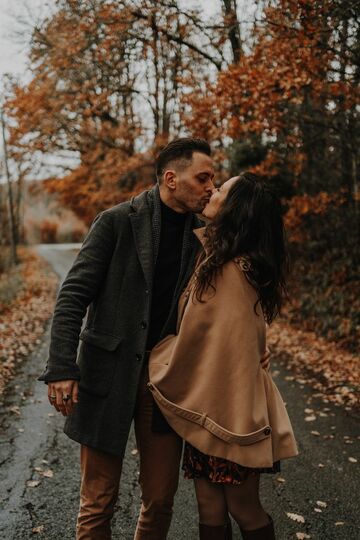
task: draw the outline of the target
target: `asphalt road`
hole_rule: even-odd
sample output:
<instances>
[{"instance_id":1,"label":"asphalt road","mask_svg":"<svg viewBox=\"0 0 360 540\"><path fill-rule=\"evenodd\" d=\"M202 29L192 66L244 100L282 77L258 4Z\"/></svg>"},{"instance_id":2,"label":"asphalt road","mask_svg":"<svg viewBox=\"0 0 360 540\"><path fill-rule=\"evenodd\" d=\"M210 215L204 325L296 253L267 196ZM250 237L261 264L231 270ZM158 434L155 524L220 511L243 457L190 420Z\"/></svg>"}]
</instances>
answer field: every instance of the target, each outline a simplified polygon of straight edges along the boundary
<instances>
[{"instance_id":1,"label":"asphalt road","mask_svg":"<svg viewBox=\"0 0 360 540\"><path fill-rule=\"evenodd\" d=\"M278 540L297 539L296 533L305 533L299 537L320 540L360 540L359 502L360 420L342 409L325 403L302 381L295 381L286 366L286 359L273 354L272 373L287 405L293 424L300 451L299 457L284 461L279 475L263 475L261 489L263 504L275 521ZM45 385L35 381L45 364L49 339L49 328L37 350L20 366L18 375L11 383L0 408L0 540L23 540L37 537L52 540L70 540L75 538L74 530L77 511L79 486L78 445L68 439L62 432L63 418L48 405ZM138 485L138 456L132 452L135 448L133 433L129 441L123 472L119 499L113 523L113 540L131 540L135 526L140 500ZM176 500L175 509L169 540L195 540L197 536L197 518L196 505L191 481L181 480ZM62 280L76 253L75 246L39 246L38 250L52 265ZM290 519L287 512L304 517L304 524ZM235 531L234 538L240 538L239 532Z\"/></svg>"}]
</instances>

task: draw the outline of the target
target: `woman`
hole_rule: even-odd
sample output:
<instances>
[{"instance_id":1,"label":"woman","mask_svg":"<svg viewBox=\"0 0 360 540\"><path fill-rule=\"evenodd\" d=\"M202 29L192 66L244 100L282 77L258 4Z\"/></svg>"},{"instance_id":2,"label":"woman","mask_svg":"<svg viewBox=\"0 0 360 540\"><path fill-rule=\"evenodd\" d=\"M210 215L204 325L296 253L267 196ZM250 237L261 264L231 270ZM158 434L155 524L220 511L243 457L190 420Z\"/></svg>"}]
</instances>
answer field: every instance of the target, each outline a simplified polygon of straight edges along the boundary
<instances>
[{"instance_id":1,"label":"woman","mask_svg":"<svg viewBox=\"0 0 360 540\"><path fill-rule=\"evenodd\" d=\"M260 177L250 173L244 173L227 181L212 196L203 213L210 222L206 228L194 231L203 246L194 275L180 301L177 334L165 338L153 349L150 359L150 388L157 403L171 426L186 441L183 466L185 477L194 479L200 519L199 530L201 540L232 538L226 523L228 512L239 525L244 539L274 539L275 535L272 519L262 507L259 498L259 474L266 472L274 473L280 471L280 460L299 454L285 406L268 370L261 369L260 359L266 349L266 323L271 323L280 310L285 286L286 256L281 204L271 189Z\"/></svg>"}]
</instances>

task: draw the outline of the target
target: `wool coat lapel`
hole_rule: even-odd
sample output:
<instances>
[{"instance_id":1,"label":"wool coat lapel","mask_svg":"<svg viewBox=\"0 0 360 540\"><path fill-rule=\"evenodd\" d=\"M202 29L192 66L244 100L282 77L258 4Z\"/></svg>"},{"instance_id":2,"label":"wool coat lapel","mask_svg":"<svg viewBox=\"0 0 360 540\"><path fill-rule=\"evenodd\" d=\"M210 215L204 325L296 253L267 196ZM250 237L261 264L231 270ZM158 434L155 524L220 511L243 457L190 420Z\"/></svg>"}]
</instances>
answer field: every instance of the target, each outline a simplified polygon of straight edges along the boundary
<instances>
[{"instance_id":1,"label":"wool coat lapel","mask_svg":"<svg viewBox=\"0 0 360 540\"><path fill-rule=\"evenodd\" d=\"M153 230L153 225L152 204L150 199L150 205L148 199L142 193L140 196L136 197L132 200L132 211L129 215L133 233L135 246L144 275L146 281L148 286L151 287L153 275L155 254L157 252L160 233L157 239L154 239ZM150 193L154 191L158 187L155 186ZM159 226L159 233L160 231L160 224Z\"/></svg>"}]
</instances>

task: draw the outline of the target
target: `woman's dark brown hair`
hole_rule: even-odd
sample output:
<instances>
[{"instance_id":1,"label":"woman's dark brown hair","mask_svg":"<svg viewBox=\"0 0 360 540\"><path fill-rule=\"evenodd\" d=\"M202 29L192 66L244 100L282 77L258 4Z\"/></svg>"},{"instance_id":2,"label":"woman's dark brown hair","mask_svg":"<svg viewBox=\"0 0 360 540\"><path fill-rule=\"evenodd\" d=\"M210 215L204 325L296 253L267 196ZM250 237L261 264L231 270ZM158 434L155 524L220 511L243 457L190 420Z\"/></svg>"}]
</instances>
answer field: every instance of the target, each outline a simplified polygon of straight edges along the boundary
<instances>
[{"instance_id":1,"label":"woman's dark brown hair","mask_svg":"<svg viewBox=\"0 0 360 540\"><path fill-rule=\"evenodd\" d=\"M249 263L249 268L245 273L248 280L256 290L259 298L254 307L260 302L266 321L270 323L281 310L283 299L286 294L285 279L288 267L288 258L286 250L282 207L279 199L274 190L265 179L249 172L245 172L240 175L238 180L233 184L220 210L212 222L207 226L205 247L208 255L203 252L199 258L196 271L195 294L197 300L202 301L203 293L210 287L215 289L215 279L224 264L230 260L240 256L244 257Z\"/></svg>"}]
</instances>

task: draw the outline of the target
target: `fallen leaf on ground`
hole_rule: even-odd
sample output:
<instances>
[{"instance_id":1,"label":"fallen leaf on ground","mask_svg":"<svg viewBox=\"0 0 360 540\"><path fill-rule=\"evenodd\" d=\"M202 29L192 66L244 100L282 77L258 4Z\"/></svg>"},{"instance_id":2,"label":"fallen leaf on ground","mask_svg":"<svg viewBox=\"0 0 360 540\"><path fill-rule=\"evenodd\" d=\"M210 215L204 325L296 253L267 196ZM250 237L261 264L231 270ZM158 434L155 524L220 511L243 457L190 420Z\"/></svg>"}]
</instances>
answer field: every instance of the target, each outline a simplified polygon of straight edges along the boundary
<instances>
[{"instance_id":1,"label":"fallen leaf on ground","mask_svg":"<svg viewBox=\"0 0 360 540\"><path fill-rule=\"evenodd\" d=\"M41 482L39 481L41 480L31 480L27 481L26 485L31 488L39 486Z\"/></svg>"},{"instance_id":2,"label":"fallen leaf on ground","mask_svg":"<svg viewBox=\"0 0 360 540\"><path fill-rule=\"evenodd\" d=\"M349 456L348 461L352 463L357 463L358 460L356 458L350 457Z\"/></svg>"},{"instance_id":3,"label":"fallen leaf on ground","mask_svg":"<svg viewBox=\"0 0 360 540\"><path fill-rule=\"evenodd\" d=\"M311 536L305 533L301 532L297 532L296 534L296 538L299 540L303 540L311 538Z\"/></svg>"},{"instance_id":4,"label":"fallen leaf on ground","mask_svg":"<svg viewBox=\"0 0 360 540\"><path fill-rule=\"evenodd\" d=\"M328 507L327 506L327 503L323 501L316 501L316 504L321 507L324 508Z\"/></svg>"},{"instance_id":5,"label":"fallen leaf on ground","mask_svg":"<svg viewBox=\"0 0 360 540\"><path fill-rule=\"evenodd\" d=\"M299 523L305 523L305 521L304 517L298 514L287 512L286 513L286 514L290 519Z\"/></svg>"},{"instance_id":6,"label":"fallen leaf on ground","mask_svg":"<svg viewBox=\"0 0 360 540\"><path fill-rule=\"evenodd\" d=\"M42 524L41 526L35 527L32 529L32 533L36 534L41 533L43 532L44 528L44 527Z\"/></svg>"},{"instance_id":7,"label":"fallen leaf on ground","mask_svg":"<svg viewBox=\"0 0 360 540\"><path fill-rule=\"evenodd\" d=\"M53 471L49 469L41 472L39 473L44 477L48 478L52 478L54 475Z\"/></svg>"}]
</instances>

